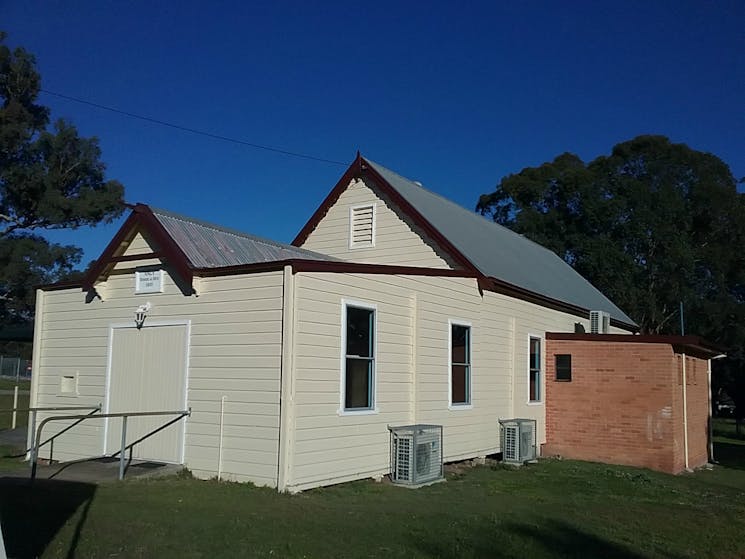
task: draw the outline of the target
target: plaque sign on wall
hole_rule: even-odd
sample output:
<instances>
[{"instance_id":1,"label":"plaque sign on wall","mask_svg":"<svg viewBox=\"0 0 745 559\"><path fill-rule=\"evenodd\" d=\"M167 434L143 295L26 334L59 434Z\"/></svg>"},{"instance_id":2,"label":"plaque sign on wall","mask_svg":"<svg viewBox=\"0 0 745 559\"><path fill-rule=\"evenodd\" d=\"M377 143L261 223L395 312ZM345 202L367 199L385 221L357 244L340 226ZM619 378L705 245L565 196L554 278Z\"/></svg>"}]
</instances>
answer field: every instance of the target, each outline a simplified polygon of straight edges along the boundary
<instances>
[{"instance_id":1,"label":"plaque sign on wall","mask_svg":"<svg viewBox=\"0 0 745 559\"><path fill-rule=\"evenodd\" d=\"M135 294L155 293L159 293L163 291L163 277L162 270L138 270L135 274Z\"/></svg>"}]
</instances>

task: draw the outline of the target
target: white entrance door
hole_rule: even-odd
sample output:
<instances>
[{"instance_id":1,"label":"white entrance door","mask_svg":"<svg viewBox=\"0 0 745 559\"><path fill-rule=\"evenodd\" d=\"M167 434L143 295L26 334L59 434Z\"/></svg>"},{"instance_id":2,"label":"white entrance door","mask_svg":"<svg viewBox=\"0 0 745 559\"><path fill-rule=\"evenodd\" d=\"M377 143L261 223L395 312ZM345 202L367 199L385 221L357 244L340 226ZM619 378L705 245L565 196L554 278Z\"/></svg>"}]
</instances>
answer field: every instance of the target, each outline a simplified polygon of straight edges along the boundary
<instances>
[{"instance_id":1,"label":"white entrance door","mask_svg":"<svg viewBox=\"0 0 745 559\"><path fill-rule=\"evenodd\" d=\"M112 335L109 378L108 413L182 410L186 409L186 372L188 333L186 325L154 326L141 328L113 328ZM135 445L132 456L139 459L175 463L182 463L184 424L183 419ZM127 445L137 440L176 416L154 416L150 417L132 417L127 420ZM121 449L122 422L121 418L109 418L107 428L106 453L111 454Z\"/></svg>"}]
</instances>

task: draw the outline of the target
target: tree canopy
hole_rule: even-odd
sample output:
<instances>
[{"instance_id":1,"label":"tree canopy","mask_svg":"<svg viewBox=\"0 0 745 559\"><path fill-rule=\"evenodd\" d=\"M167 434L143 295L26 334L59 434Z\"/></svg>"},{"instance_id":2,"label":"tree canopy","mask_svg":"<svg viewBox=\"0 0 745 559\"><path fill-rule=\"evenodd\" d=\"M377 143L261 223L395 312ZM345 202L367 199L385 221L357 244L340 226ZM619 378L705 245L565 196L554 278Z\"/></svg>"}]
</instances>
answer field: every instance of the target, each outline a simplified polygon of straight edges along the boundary
<instances>
[{"instance_id":1,"label":"tree canopy","mask_svg":"<svg viewBox=\"0 0 745 559\"><path fill-rule=\"evenodd\" d=\"M575 154L565 153L548 162L501 179L495 191L481 196L476 210L553 250L622 308L639 324L644 333L680 333L679 305L683 301L686 333L696 333L728 348L729 359L720 377L739 377L745 358L745 250L745 195L737 191L737 183L728 166L716 156L673 143L664 136L641 136L614 146L610 155L585 163ZM745 412L745 400L738 407Z\"/></svg>"},{"instance_id":2,"label":"tree canopy","mask_svg":"<svg viewBox=\"0 0 745 559\"><path fill-rule=\"evenodd\" d=\"M81 251L77 247L52 244L37 232L47 229L71 228L111 221L123 212L123 186L115 180L105 180L105 164L100 160L101 152L96 138L81 138L72 123L60 119L51 124L49 108L36 103L42 86L34 57L23 48L10 49L5 43L6 35L0 31L0 321L15 322L28 320L33 312L33 285L58 280L70 274L81 258Z\"/></svg>"}]
</instances>

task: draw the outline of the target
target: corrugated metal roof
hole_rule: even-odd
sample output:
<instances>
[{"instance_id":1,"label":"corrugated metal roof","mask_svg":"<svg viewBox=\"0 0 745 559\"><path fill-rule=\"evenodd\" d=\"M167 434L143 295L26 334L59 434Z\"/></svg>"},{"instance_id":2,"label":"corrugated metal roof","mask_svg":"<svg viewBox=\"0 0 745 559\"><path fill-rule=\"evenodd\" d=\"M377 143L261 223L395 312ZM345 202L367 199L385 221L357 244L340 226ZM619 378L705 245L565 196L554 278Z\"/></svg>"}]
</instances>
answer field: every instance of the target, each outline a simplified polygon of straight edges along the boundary
<instances>
[{"instance_id":1,"label":"corrugated metal roof","mask_svg":"<svg viewBox=\"0 0 745 559\"><path fill-rule=\"evenodd\" d=\"M185 254L194 268L213 268L279 261L290 259L321 260L337 260L333 258L307 250L222 227L160 209L150 207L152 213Z\"/></svg>"},{"instance_id":2,"label":"corrugated metal roof","mask_svg":"<svg viewBox=\"0 0 745 559\"><path fill-rule=\"evenodd\" d=\"M464 255L483 274L547 297L591 310L607 311L611 317L629 324L636 324L610 300L555 253L517 233L430 191L418 184L372 161L365 159L392 187Z\"/></svg>"}]
</instances>

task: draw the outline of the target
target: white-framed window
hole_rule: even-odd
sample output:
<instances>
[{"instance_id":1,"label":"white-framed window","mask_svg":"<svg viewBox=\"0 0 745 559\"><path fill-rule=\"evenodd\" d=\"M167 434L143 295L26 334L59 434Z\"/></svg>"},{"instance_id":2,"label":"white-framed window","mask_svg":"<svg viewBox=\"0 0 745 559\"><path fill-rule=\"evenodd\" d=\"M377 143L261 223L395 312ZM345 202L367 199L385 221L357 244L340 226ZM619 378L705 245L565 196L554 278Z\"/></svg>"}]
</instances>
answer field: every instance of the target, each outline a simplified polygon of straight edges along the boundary
<instances>
[{"instance_id":1,"label":"white-framed window","mask_svg":"<svg viewBox=\"0 0 745 559\"><path fill-rule=\"evenodd\" d=\"M471 324L462 321L448 320L449 332L449 404L450 408L470 407L472 402L471 397L472 384L471 379Z\"/></svg>"},{"instance_id":2,"label":"white-framed window","mask_svg":"<svg viewBox=\"0 0 745 559\"><path fill-rule=\"evenodd\" d=\"M376 217L376 203L368 203L350 207L349 220L349 249L375 247Z\"/></svg>"},{"instance_id":3,"label":"white-framed window","mask_svg":"<svg viewBox=\"0 0 745 559\"><path fill-rule=\"evenodd\" d=\"M364 412L375 412L376 382L376 306L367 304L349 301L342 301L342 341L341 412L345 413Z\"/></svg>"},{"instance_id":4,"label":"white-framed window","mask_svg":"<svg viewBox=\"0 0 745 559\"><path fill-rule=\"evenodd\" d=\"M542 401L542 379L543 375L542 354L542 337L529 335L528 362L528 403L537 403Z\"/></svg>"}]
</instances>

